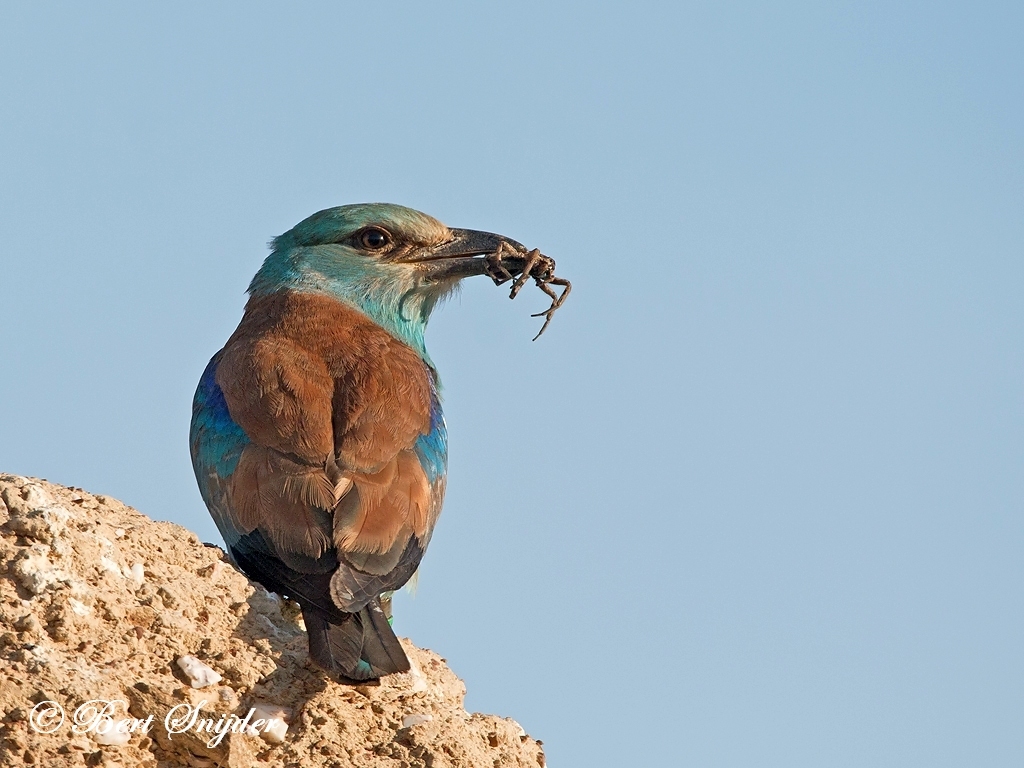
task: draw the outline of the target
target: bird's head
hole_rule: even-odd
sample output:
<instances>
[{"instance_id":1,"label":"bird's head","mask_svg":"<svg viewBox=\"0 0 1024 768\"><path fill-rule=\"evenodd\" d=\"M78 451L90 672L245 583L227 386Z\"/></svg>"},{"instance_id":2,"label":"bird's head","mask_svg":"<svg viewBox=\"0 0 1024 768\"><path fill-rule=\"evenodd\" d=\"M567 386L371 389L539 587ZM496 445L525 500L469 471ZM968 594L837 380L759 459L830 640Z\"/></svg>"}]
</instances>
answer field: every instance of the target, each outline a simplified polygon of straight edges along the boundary
<instances>
[{"instance_id":1,"label":"bird's head","mask_svg":"<svg viewBox=\"0 0 1024 768\"><path fill-rule=\"evenodd\" d=\"M248 288L253 297L288 290L326 293L354 306L425 355L423 333L431 311L441 299L452 292L462 278L487 273L486 258L504 244L520 254L526 251L521 244L499 235L472 230L450 228L426 214L394 204L375 203L340 206L317 212L272 241L272 251Z\"/></svg>"}]
</instances>

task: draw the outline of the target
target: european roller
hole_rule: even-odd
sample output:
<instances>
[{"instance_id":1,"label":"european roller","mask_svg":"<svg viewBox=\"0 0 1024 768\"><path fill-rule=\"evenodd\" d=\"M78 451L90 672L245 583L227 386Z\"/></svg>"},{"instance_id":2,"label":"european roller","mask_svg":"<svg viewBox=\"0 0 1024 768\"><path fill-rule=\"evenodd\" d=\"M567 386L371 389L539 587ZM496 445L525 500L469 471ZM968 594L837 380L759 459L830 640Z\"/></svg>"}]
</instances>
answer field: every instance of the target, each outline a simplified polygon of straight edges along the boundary
<instances>
[{"instance_id":1,"label":"european roller","mask_svg":"<svg viewBox=\"0 0 1024 768\"><path fill-rule=\"evenodd\" d=\"M248 286L249 297L239 326L205 369L195 395L190 436L191 457L201 493L235 563L249 578L301 605L312 660L329 673L352 680L368 680L410 668L381 603L381 597L403 586L415 573L429 542L444 499L448 439L441 408L438 374L426 350L423 337L432 309L465 277L485 274L499 283L517 276L512 296L530 276L554 299L546 319L561 301L548 286L569 284L553 276L553 261L505 237L485 232L450 228L423 213L392 204L360 204L331 208L314 214L272 242L272 251Z\"/></svg>"}]
</instances>

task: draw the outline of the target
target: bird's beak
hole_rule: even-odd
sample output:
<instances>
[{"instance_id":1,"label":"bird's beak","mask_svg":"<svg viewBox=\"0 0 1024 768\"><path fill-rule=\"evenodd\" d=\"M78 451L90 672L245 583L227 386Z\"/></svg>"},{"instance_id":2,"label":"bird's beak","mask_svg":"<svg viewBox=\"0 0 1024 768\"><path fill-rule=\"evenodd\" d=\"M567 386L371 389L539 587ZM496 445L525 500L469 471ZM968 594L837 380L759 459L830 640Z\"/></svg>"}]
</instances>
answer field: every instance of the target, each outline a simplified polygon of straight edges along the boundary
<instances>
[{"instance_id":1,"label":"bird's beak","mask_svg":"<svg viewBox=\"0 0 1024 768\"><path fill-rule=\"evenodd\" d=\"M415 263L425 276L433 280L458 279L477 275L488 274L488 257L502 249L511 256L524 256L528 250L518 242L497 234L473 230L459 229L450 229L452 239L426 250L417 251L402 261L409 263Z\"/></svg>"}]
</instances>

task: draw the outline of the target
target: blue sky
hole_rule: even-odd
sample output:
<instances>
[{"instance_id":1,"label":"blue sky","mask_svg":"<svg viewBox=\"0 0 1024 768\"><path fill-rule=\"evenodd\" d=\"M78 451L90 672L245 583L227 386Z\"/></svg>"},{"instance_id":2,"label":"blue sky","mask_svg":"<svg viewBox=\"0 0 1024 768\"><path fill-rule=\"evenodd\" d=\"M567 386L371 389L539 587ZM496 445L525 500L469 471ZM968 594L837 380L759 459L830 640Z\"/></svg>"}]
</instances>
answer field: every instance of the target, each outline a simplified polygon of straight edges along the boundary
<instances>
[{"instance_id":1,"label":"blue sky","mask_svg":"<svg viewBox=\"0 0 1024 768\"><path fill-rule=\"evenodd\" d=\"M515 300L480 278L435 316L427 341L444 380L451 449L448 502L424 564L418 595L397 600L397 631L441 653L469 685L468 707L517 718L560 765L946 766L1019 764L1024 757L1024 516L1024 311L1024 64L1019 3L614 3L418 4L365 4L6 5L0 9L0 266L0 468L110 494L217 540L192 478L186 444L192 392L206 362L233 330L268 240L324 206L380 199L416 207L456 226L498 231L553 256L575 290L543 339L531 344L544 296L530 289Z\"/></svg>"}]
</instances>

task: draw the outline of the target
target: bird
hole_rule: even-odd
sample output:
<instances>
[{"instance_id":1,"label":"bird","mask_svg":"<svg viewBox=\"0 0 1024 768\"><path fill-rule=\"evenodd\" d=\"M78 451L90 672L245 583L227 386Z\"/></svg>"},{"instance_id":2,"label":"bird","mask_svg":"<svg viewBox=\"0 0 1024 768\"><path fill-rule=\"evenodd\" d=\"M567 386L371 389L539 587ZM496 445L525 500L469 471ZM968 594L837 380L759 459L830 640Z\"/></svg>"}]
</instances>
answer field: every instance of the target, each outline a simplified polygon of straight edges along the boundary
<instances>
[{"instance_id":1,"label":"bird","mask_svg":"<svg viewBox=\"0 0 1024 768\"><path fill-rule=\"evenodd\" d=\"M527 254L520 243L495 233L449 227L422 212L390 203L362 203L329 208L313 214L271 242L271 252L248 285L248 298L239 326L205 368L194 396L189 448L200 492L236 567L270 591L298 603L307 632L309 656L318 667L343 681L369 681L410 669L410 663L390 624L389 595L413 578L430 541L445 495L448 438L442 411L439 375L425 347L424 334L432 311L464 278L486 274L498 283L512 276L501 254Z\"/></svg>"}]
</instances>

